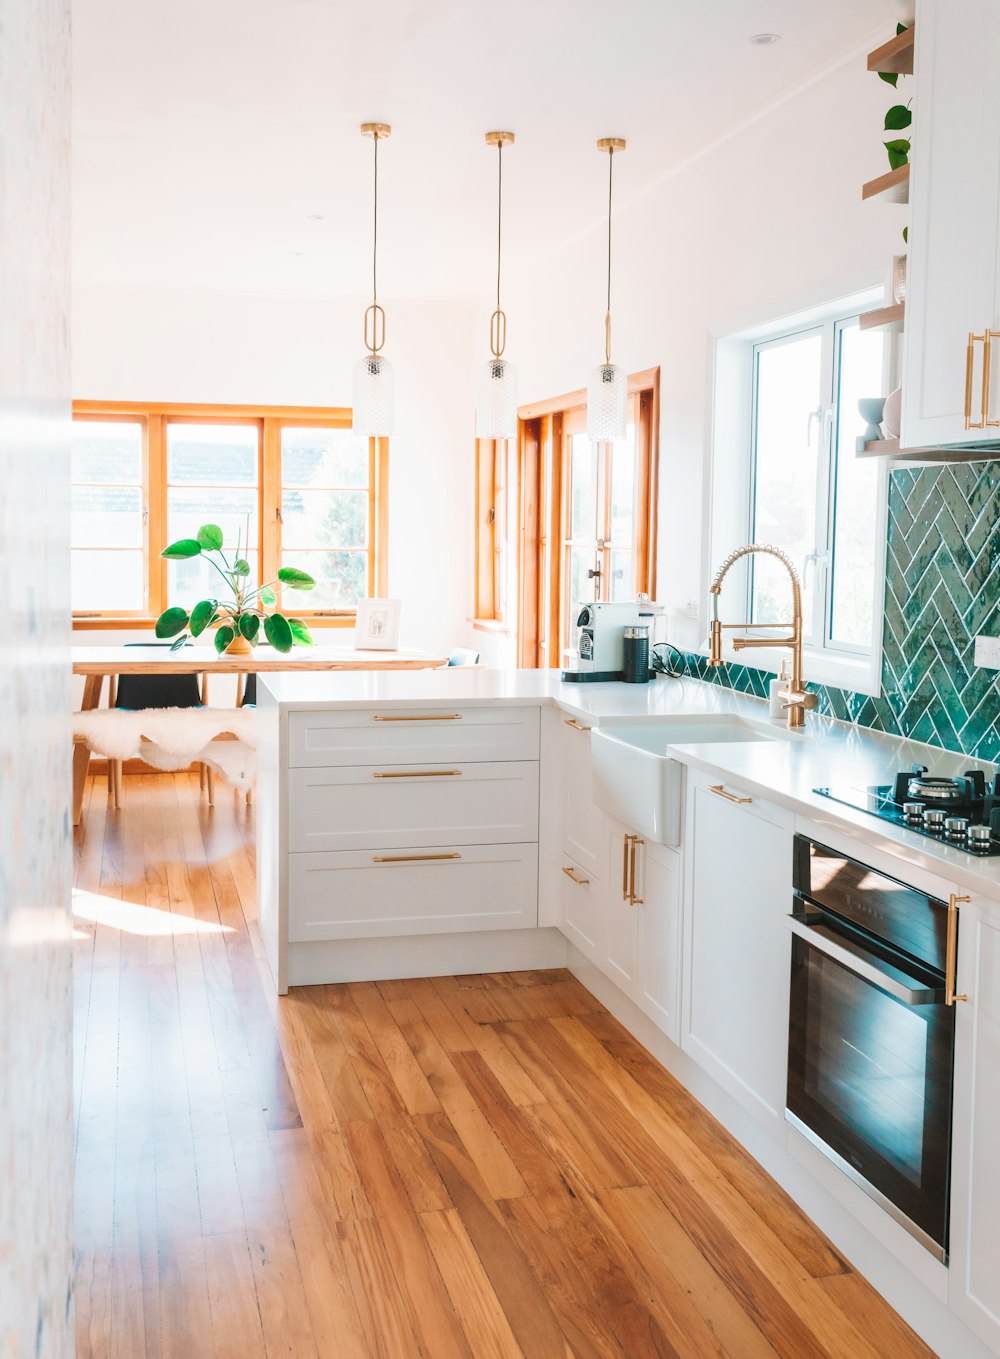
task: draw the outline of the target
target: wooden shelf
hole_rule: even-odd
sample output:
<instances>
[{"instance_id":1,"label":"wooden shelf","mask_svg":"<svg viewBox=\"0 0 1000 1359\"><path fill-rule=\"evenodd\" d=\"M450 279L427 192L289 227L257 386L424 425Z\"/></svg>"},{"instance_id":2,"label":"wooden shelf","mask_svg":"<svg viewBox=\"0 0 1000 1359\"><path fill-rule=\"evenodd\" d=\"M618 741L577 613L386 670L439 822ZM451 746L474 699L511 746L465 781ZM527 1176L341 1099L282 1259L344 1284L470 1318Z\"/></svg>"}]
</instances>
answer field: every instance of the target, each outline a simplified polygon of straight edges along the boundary
<instances>
[{"instance_id":1,"label":"wooden shelf","mask_svg":"<svg viewBox=\"0 0 1000 1359\"><path fill-rule=\"evenodd\" d=\"M867 69L872 72L901 74L906 75L912 74L914 61L914 29L912 26L869 54L867 61Z\"/></svg>"},{"instance_id":2,"label":"wooden shelf","mask_svg":"<svg viewBox=\"0 0 1000 1359\"><path fill-rule=\"evenodd\" d=\"M856 456L862 459L897 457L900 452L899 438L885 438L867 442L859 449Z\"/></svg>"},{"instance_id":3,"label":"wooden shelf","mask_svg":"<svg viewBox=\"0 0 1000 1359\"><path fill-rule=\"evenodd\" d=\"M942 464L1000 460L1000 448L995 449L970 447L949 449L900 449L899 438L886 438L865 443L855 455L860 459L889 459L900 464Z\"/></svg>"},{"instance_id":4,"label":"wooden shelf","mask_svg":"<svg viewBox=\"0 0 1000 1359\"><path fill-rule=\"evenodd\" d=\"M909 187L910 167L908 163L864 184L862 191L863 200L881 199L886 202L905 203L909 202Z\"/></svg>"},{"instance_id":5,"label":"wooden shelf","mask_svg":"<svg viewBox=\"0 0 1000 1359\"><path fill-rule=\"evenodd\" d=\"M905 304L901 302L893 305L881 308L862 314L859 319L859 330L864 331L878 331L888 333L900 333L904 330L905 312Z\"/></svg>"}]
</instances>

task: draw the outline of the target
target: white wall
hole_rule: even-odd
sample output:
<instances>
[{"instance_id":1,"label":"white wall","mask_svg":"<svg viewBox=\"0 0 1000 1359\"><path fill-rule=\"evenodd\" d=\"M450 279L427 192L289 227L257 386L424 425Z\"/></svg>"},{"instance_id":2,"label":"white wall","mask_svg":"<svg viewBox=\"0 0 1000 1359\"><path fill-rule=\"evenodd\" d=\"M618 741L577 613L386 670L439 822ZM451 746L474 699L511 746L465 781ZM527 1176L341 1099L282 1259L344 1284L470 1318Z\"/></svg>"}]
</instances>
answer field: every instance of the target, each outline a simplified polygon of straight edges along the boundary
<instances>
[{"instance_id":1,"label":"white wall","mask_svg":"<svg viewBox=\"0 0 1000 1359\"><path fill-rule=\"evenodd\" d=\"M264 404L351 406L353 367L363 352L362 321L366 299L309 302L265 296L97 289L80 286L73 293L73 392L74 398ZM401 643L445 652L466 640L472 605L472 521L474 474L474 389L477 364L485 355L485 322L469 305L430 303L395 304L386 297L388 336L385 350L396 374L396 433L390 442L389 591L403 600ZM89 644L118 639L118 635L91 631L76 638Z\"/></svg>"},{"instance_id":2,"label":"white wall","mask_svg":"<svg viewBox=\"0 0 1000 1359\"><path fill-rule=\"evenodd\" d=\"M4 621L0 636L0 1353L13 1359L66 1359L73 1354L71 878L69 839L70 754L69 707L68 477L69 389L69 0L4 0L0 36L0 532L0 575L6 584Z\"/></svg>"},{"instance_id":3,"label":"white wall","mask_svg":"<svg viewBox=\"0 0 1000 1359\"><path fill-rule=\"evenodd\" d=\"M703 615L699 625L672 619L671 639L692 646L702 632L709 571L706 536L714 339L882 283L892 255L901 251L906 208L861 202L861 183L888 169L882 144L884 111L895 101L894 90L867 72L861 53L629 203L628 151L615 166L616 199L623 206L614 218L613 358L630 372L661 366L660 498L657 597L675 611L695 600ZM589 370L602 358L607 226L600 224L555 258L511 273L507 309L517 341L509 356L519 365L522 401L538 400L584 387ZM636 135L660 137L669 146L670 128L644 129ZM594 153L595 181L606 176L606 164Z\"/></svg>"}]
</instances>

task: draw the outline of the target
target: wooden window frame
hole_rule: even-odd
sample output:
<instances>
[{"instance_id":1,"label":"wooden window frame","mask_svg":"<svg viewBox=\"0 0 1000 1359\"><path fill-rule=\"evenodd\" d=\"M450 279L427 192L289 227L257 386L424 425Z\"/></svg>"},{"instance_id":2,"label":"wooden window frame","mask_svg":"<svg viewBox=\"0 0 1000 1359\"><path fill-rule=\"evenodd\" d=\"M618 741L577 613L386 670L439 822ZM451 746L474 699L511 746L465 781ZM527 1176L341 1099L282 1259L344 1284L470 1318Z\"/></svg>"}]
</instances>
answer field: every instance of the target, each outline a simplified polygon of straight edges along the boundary
<instances>
[{"instance_id":1,"label":"wooden window frame","mask_svg":"<svg viewBox=\"0 0 1000 1359\"><path fill-rule=\"evenodd\" d=\"M139 423L142 433L144 595L144 609L141 613L108 610L73 614L73 630L150 628L167 604L167 564L155 544L166 544L167 502L167 428L170 423L243 424L256 426L258 434L258 551L262 580L275 577L281 558L281 430L286 427L351 429L351 410L339 408L227 405L199 403L158 403L82 400L72 402L73 419ZM388 594L388 439L372 437L369 441L369 503L368 594L374 597ZM357 610L308 610L301 607L307 596L296 597L296 613L314 627L353 628Z\"/></svg>"},{"instance_id":2,"label":"wooden window frame","mask_svg":"<svg viewBox=\"0 0 1000 1359\"><path fill-rule=\"evenodd\" d=\"M518 536L518 568L519 594L517 664L525 668L562 668L563 598L564 566L562 548L568 516L569 480L563 474L563 438L567 421L586 406L586 392L582 390L522 407L519 411L519 437L518 448L520 532ZM657 366L628 376L628 398L638 398L638 457L636 502L642 511L635 527L636 589L655 598L656 578L660 403L660 371Z\"/></svg>"}]
</instances>

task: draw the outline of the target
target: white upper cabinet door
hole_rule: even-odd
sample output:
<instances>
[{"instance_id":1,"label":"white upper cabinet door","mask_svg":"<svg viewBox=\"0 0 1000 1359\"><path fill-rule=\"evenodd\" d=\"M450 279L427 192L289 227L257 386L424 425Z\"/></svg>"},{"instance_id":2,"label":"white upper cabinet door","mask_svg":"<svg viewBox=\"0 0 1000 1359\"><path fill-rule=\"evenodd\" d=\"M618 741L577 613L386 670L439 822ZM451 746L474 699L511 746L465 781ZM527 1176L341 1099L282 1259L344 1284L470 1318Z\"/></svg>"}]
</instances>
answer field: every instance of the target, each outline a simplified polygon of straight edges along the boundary
<instances>
[{"instance_id":1,"label":"white upper cabinet door","mask_svg":"<svg viewBox=\"0 0 1000 1359\"><path fill-rule=\"evenodd\" d=\"M960 907L956 990L969 998L956 1005L955 1101L953 1116L952 1205L950 1235L949 1306L996 1352L1000 1353L1000 1142L1000 907L994 902L975 900Z\"/></svg>"},{"instance_id":2,"label":"white upper cabinet door","mask_svg":"<svg viewBox=\"0 0 1000 1359\"><path fill-rule=\"evenodd\" d=\"M998 250L1000 246L1000 4L995 0L920 0L916 19L913 91L914 130L910 177L910 214L902 398L901 444L905 448L1000 443L1000 336L992 337L992 379L984 386L984 359L988 351L982 339L974 343L971 382L967 370L970 331L980 337L1000 327L1000 295L998 291ZM966 428L967 414L973 423L996 421L994 426Z\"/></svg>"},{"instance_id":3,"label":"white upper cabinet door","mask_svg":"<svg viewBox=\"0 0 1000 1359\"><path fill-rule=\"evenodd\" d=\"M790 934L785 920L792 908L792 853L794 820L791 813L758 800L729 783L689 769L687 812L688 871L685 895L686 994L681 1042L684 1049L765 1126L778 1136L784 1127L790 974Z\"/></svg>"}]
</instances>

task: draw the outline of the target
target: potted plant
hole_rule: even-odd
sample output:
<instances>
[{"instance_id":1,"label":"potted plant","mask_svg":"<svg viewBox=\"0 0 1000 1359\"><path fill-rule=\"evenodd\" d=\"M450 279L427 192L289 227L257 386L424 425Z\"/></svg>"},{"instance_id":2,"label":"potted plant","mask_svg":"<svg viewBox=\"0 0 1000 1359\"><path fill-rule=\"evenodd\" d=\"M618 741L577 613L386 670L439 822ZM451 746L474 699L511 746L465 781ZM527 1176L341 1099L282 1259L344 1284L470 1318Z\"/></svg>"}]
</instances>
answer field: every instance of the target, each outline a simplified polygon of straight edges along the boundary
<instances>
[{"instance_id":1,"label":"potted plant","mask_svg":"<svg viewBox=\"0 0 1000 1359\"><path fill-rule=\"evenodd\" d=\"M309 574L292 567L281 567L274 581L259 587L250 585L250 565L242 555L239 536L231 562L223 549L223 532L217 525L207 524L199 528L196 538L178 540L162 550L161 557L170 560L185 560L202 555L216 570L225 584L231 597L202 599L189 611L175 606L165 610L156 621L155 634L160 639L176 637L171 650L181 648L189 636L197 637L209 627L217 626L214 642L216 652L240 655L250 654L261 632L276 650L286 654L296 645L313 645L312 634L301 620L287 617L275 609L276 597L272 586L278 583L289 589L306 591L314 588L316 582Z\"/></svg>"}]
</instances>

